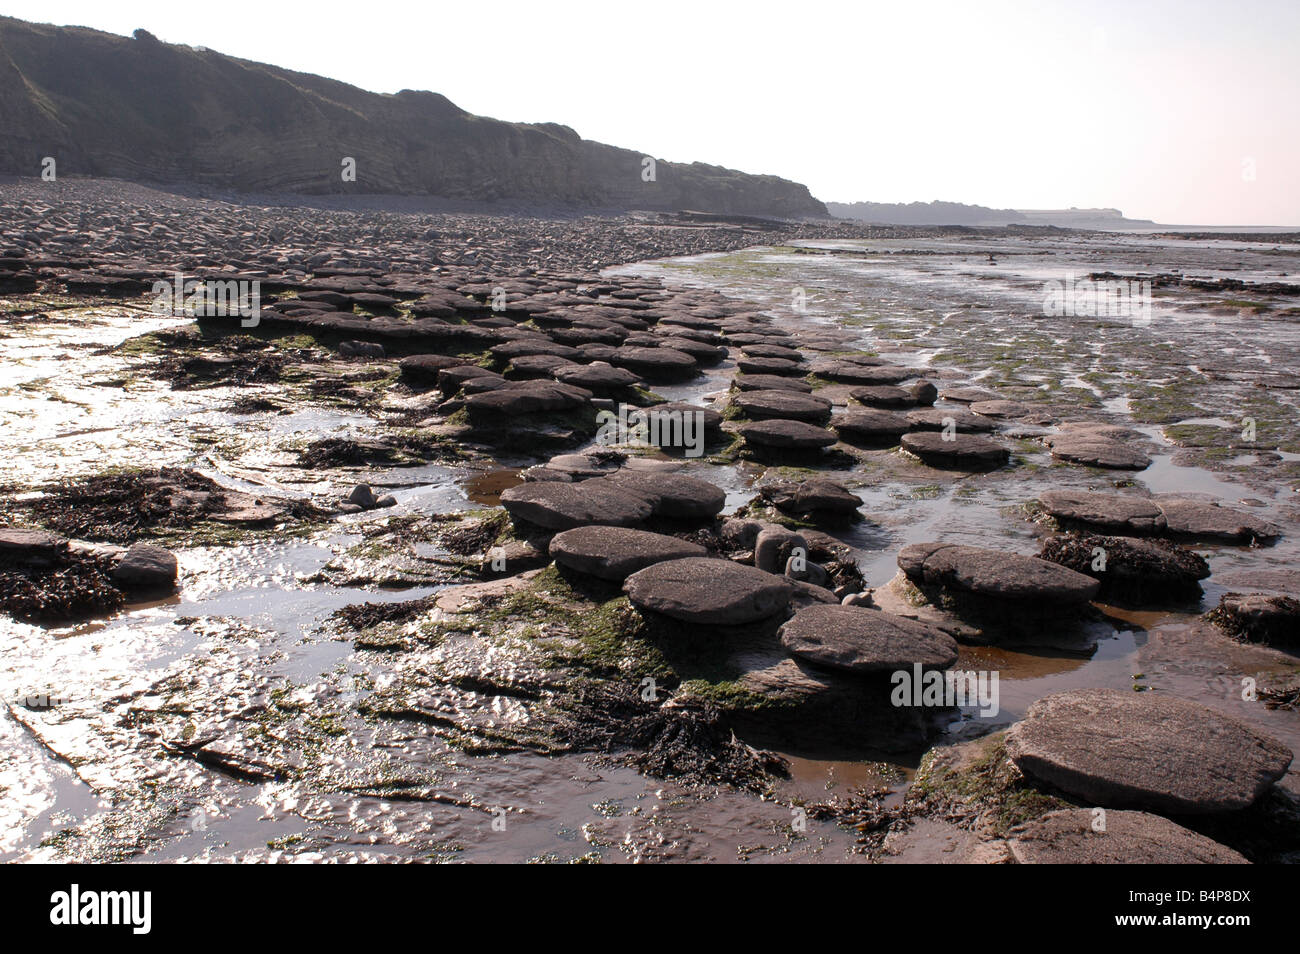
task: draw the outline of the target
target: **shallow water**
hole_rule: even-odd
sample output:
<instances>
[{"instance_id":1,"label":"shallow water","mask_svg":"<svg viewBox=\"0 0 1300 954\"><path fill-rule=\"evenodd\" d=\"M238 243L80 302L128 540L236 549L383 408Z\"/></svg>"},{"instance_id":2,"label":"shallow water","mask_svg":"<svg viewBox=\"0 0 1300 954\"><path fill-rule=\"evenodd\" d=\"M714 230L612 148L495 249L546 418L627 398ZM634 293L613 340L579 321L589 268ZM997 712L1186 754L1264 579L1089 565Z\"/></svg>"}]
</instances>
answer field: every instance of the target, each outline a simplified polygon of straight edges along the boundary
<instances>
[{"instance_id":1,"label":"shallow water","mask_svg":"<svg viewBox=\"0 0 1300 954\"><path fill-rule=\"evenodd\" d=\"M178 598L129 608L111 619L56 630L10 623L0 645L0 692L9 703L0 724L0 860L53 857L75 828L84 854L152 858L569 860L595 852L603 859L845 860L855 838L829 823L810 822L807 837L790 837L790 810L744 793L691 794L624 768L573 756L467 755L408 725L348 723L349 733L308 754L331 763L341 778L372 764L399 765L436 789L435 800L305 792L286 782L241 780L186 759L158 759L156 742L122 722L148 706L168 677L194 682L178 695L239 711L270 692L290 692L313 704L362 699L399 673L386 653L357 653L328 617L347 604L417 598L436 591L434 584L398 590L329 585L317 575L359 542L365 521L497 505L501 491L519 479L517 461L315 472L293 467L293 451L322 436L363 435L375 424L367 414L319 404L255 418L230 412L235 398L255 388L174 391L99 349L169 324L110 306L0 323L0 483L21 487L124 465L185 464L234 487L297 496L343 493L363 476L399 501L390 511L346 517L313 536L184 550ZM958 667L999 673L1000 711L986 722L1004 726L1049 691L1086 686L1129 687L1147 678L1141 656L1153 632L1192 619L1228 589L1218 578L1298 565L1295 451L1270 464L1247 452L1224 457L1221 469L1181 465L1150 407L1166 399L1190 405L1171 421L1232 431L1244 402L1294 426L1296 391L1259 389L1259 372L1300 370L1300 323L1226 313L1216 296L1179 290L1160 296L1150 325L1043 318L1041 284L1067 273L1153 271L1272 280L1295 265L1261 244L1107 239L891 241L813 245L852 254L812 254L772 248L616 269L719 290L775 311L786 327L845 327L865 346L936 375L940 387L974 382L1025 401L1059 401L1064 388L1091 419L1136 425L1152 441L1153 466L1139 473L1106 473L1054 463L1040 444L1018 443L1013 467L972 477L933 471L890 451L869 452L853 471L831 473L861 495L866 521L835 535L853 547L869 586L883 586L895 575L898 548L937 538L1034 554L1043 531L1019 507L1049 487L1103 488L1126 478L1154 492L1206 494L1230 504L1249 499L1287 534L1270 548L1200 547L1213 569L1201 607L1142 614L1106 607L1101 639L1090 653L964 646ZM901 791L922 753L845 752L812 737L803 745L781 743L794 775L779 794L814 799L885 785ZM749 501L766 468L744 463L698 467L728 492L727 513ZM700 403L726 387L730 362L689 384L656 388L665 398ZM1204 701L1227 698L1222 682L1172 670L1160 687ZM172 793L132 820L140 787L165 777ZM1285 714L1259 718L1295 745ZM964 737L981 718L968 708L951 737ZM50 710L20 702L44 691L60 697ZM793 289L803 289L808 310L792 312ZM1213 362L1227 369L1213 376L1194 371ZM500 719L526 718L526 712L502 710Z\"/></svg>"}]
</instances>

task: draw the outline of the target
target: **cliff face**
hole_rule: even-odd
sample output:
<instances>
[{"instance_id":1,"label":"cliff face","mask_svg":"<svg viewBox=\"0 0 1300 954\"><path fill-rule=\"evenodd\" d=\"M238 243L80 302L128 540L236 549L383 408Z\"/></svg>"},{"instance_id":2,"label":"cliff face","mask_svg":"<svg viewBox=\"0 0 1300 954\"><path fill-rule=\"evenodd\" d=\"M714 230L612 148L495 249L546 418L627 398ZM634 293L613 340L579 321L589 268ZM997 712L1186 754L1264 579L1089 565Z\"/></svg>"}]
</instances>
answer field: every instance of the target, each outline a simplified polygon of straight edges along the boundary
<instances>
[{"instance_id":1,"label":"cliff face","mask_svg":"<svg viewBox=\"0 0 1300 954\"><path fill-rule=\"evenodd\" d=\"M656 163L656 182L642 181L642 153L580 139L575 131L560 125L508 123L466 113L438 93L406 91L384 96L324 78L232 58L212 51L162 43L141 30L132 39L81 28L63 28L0 17L0 174L37 176L44 156L55 156L60 175L106 176L146 182L186 182L246 192L409 194L616 209L694 210L783 217L826 216L826 208L802 185L773 176L750 175L704 164ZM342 180L342 158L356 159L356 182Z\"/></svg>"}]
</instances>

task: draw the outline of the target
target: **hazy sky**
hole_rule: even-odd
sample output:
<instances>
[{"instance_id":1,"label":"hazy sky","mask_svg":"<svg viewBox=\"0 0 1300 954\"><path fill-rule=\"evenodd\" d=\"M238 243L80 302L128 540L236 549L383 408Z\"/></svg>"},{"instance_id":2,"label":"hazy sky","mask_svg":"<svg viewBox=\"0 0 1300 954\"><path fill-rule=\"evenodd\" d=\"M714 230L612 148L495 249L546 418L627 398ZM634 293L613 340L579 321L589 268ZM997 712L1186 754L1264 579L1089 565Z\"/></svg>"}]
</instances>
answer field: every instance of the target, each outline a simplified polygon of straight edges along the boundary
<instances>
[{"instance_id":1,"label":"hazy sky","mask_svg":"<svg viewBox=\"0 0 1300 954\"><path fill-rule=\"evenodd\" d=\"M1009 2L1002 0L875 2L655 0L646 3L464 0L441 2L186 3L78 0L17 4L0 0L0 12L26 19L129 33L141 25L166 41L206 46L232 55L335 78L378 92L431 88L472 112L509 120L565 123L584 136L671 160L697 160L800 180L823 200L922 201L941 199L1012 208L1119 207L1129 216L1179 224L1300 225L1300 0Z\"/></svg>"}]
</instances>

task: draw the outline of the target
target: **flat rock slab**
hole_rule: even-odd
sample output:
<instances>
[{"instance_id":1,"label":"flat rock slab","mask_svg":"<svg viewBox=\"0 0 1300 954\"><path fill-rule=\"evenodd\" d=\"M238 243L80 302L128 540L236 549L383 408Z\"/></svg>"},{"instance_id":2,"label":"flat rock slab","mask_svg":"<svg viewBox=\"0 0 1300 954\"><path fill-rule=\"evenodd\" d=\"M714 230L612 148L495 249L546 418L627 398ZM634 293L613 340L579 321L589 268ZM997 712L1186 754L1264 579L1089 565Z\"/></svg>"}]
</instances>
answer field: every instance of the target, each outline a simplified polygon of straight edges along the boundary
<instances>
[{"instance_id":1,"label":"flat rock slab","mask_svg":"<svg viewBox=\"0 0 1300 954\"><path fill-rule=\"evenodd\" d=\"M848 393L851 398L864 406L878 408L905 408L912 407L918 403L917 398L911 390L892 385L878 385L854 388Z\"/></svg>"},{"instance_id":2,"label":"flat rock slab","mask_svg":"<svg viewBox=\"0 0 1300 954\"><path fill-rule=\"evenodd\" d=\"M1183 499L1160 498L1157 502L1164 516L1166 528L1170 534L1240 543L1249 543L1255 540L1269 540L1280 536L1280 528L1250 514L1202 501Z\"/></svg>"},{"instance_id":3,"label":"flat rock slab","mask_svg":"<svg viewBox=\"0 0 1300 954\"><path fill-rule=\"evenodd\" d=\"M796 482L785 482L767 485L760 488L760 495L780 511L796 515L805 515L820 512L824 513L847 514L855 513L862 504L861 498L842 485L830 480L816 478Z\"/></svg>"},{"instance_id":4,"label":"flat rock slab","mask_svg":"<svg viewBox=\"0 0 1300 954\"><path fill-rule=\"evenodd\" d=\"M739 391L733 398L733 403L752 419L782 419L824 422L831 414L831 401L814 396L786 390Z\"/></svg>"},{"instance_id":5,"label":"flat rock slab","mask_svg":"<svg viewBox=\"0 0 1300 954\"><path fill-rule=\"evenodd\" d=\"M791 586L780 577L723 559L705 558L687 558L659 563L632 574L624 583L624 591L637 608L656 612L691 624L741 625L769 618L788 609L791 597Z\"/></svg>"},{"instance_id":6,"label":"flat rock slab","mask_svg":"<svg viewBox=\"0 0 1300 954\"><path fill-rule=\"evenodd\" d=\"M620 582L635 572L664 561L704 556L708 553L703 546L669 536L640 530L607 526L588 526L565 531L552 538L549 547L550 556L560 565L602 579Z\"/></svg>"},{"instance_id":7,"label":"flat rock slab","mask_svg":"<svg viewBox=\"0 0 1300 954\"><path fill-rule=\"evenodd\" d=\"M739 432L747 443L774 448L797 450L810 450L832 446L838 441L834 433L824 428L810 423L790 420L767 420L741 426Z\"/></svg>"},{"instance_id":8,"label":"flat rock slab","mask_svg":"<svg viewBox=\"0 0 1300 954\"><path fill-rule=\"evenodd\" d=\"M635 493L651 500L652 516L680 519L709 519L721 512L725 505L726 492L710 482L676 473L633 470L621 470L601 480L627 493Z\"/></svg>"},{"instance_id":9,"label":"flat rock slab","mask_svg":"<svg viewBox=\"0 0 1300 954\"><path fill-rule=\"evenodd\" d=\"M1056 435L1047 439L1053 457L1069 462L1106 469L1142 470L1151 465L1151 459L1140 449L1118 441L1106 440L1086 432L1077 436L1070 434Z\"/></svg>"},{"instance_id":10,"label":"flat rock slab","mask_svg":"<svg viewBox=\"0 0 1300 954\"><path fill-rule=\"evenodd\" d=\"M931 669L947 669L957 661L959 647L952 637L931 626L873 609L850 606L817 604L801 609L778 630L782 644L792 655L816 665L859 674L907 669L915 663Z\"/></svg>"},{"instance_id":11,"label":"flat rock slab","mask_svg":"<svg viewBox=\"0 0 1300 954\"><path fill-rule=\"evenodd\" d=\"M898 565L909 578L916 582L1010 602L1027 601L1068 605L1085 603L1096 597L1100 583L1090 577L1042 559L991 549L932 542L904 546L897 558Z\"/></svg>"},{"instance_id":12,"label":"flat rock slab","mask_svg":"<svg viewBox=\"0 0 1300 954\"><path fill-rule=\"evenodd\" d=\"M1251 805L1285 773L1293 757L1288 747L1240 722L1198 704L1158 694L1109 689L1083 689L1052 694L1035 702L1007 735L1007 753L1026 775L1094 805L1109 807L1139 806L1176 814L1199 814L1238 811Z\"/></svg>"},{"instance_id":13,"label":"flat rock slab","mask_svg":"<svg viewBox=\"0 0 1300 954\"><path fill-rule=\"evenodd\" d=\"M1096 493L1075 491L1047 491L1040 496L1040 502L1047 513L1055 518L1081 523L1100 530L1137 535L1158 534L1164 531L1166 525L1164 515L1159 505L1150 499L1127 494Z\"/></svg>"},{"instance_id":14,"label":"flat rock slab","mask_svg":"<svg viewBox=\"0 0 1300 954\"><path fill-rule=\"evenodd\" d=\"M559 381L595 392L606 391L618 391L639 385L641 381L639 377L625 368L616 368L606 362L593 362L587 365L567 364L552 371L553 376Z\"/></svg>"},{"instance_id":15,"label":"flat rock slab","mask_svg":"<svg viewBox=\"0 0 1300 954\"><path fill-rule=\"evenodd\" d=\"M549 481L530 482L511 487L501 493L501 503L511 516L547 529L564 530L590 525L626 526L642 522L652 514L652 501L644 496L606 484L601 487L604 477L575 484Z\"/></svg>"},{"instance_id":16,"label":"flat rock slab","mask_svg":"<svg viewBox=\"0 0 1300 954\"><path fill-rule=\"evenodd\" d=\"M44 563L52 559L68 545L65 539L41 530L0 527L0 556L19 562L29 562Z\"/></svg>"},{"instance_id":17,"label":"flat rock slab","mask_svg":"<svg viewBox=\"0 0 1300 954\"><path fill-rule=\"evenodd\" d=\"M889 365L868 366L845 360L830 360L815 363L812 369L813 373L826 380L840 383L870 385L892 385L918 376L918 371L911 369Z\"/></svg>"},{"instance_id":18,"label":"flat rock slab","mask_svg":"<svg viewBox=\"0 0 1300 954\"><path fill-rule=\"evenodd\" d=\"M1013 858L1020 864L1248 864L1248 860L1232 849L1157 815L1137 811L1111 810L1104 814L1104 830L1094 830L1094 815L1091 809L1067 809L1049 813L1034 821L1013 829L1009 834L1009 846Z\"/></svg>"},{"instance_id":19,"label":"flat rock slab","mask_svg":"<svg viewBox=\"0 0 1300 954\"><path fill-rule=\"evenodd\" d=\"M509 382L499 388L470 395L464 401L471 414L486 413L507 416L569 410L587 405L592 397L592 392L570 385L552 381L531 380L518 382Z\"/></svg>"},{"instance_id":20,"label":"flat rock slab","mask_svg":"<svg viewBox=\"0 0 1300 954\"><path fill-rule=\"evenodd\" d=\"M887 410L863 409L854 408L832 420L831 426L842 438L852 441L884 442L895 443L911 428L911 424L903 414Z\"/></svg>"},{"instance_id":21,"label":"flat rock slab","mask_svg":"<svg viewBox=\"0 0 1300 954\"><path fill-rule=\"evenodd\" d=\"M941 432L928 431L904 434L901 439L901 445L904 450L914 455L930 466L954 469L988 469L1001 466L1009 460L1009 449L995 440L980 435L957 433L950 440Z\"/></svg>"},{"instance_id":22,"label":"flat rock slab","mask_svg":"<svg viewBox=\"0 0 1300 954\"><path fill-rule=\"evenodd\" d=\"M735 376L732 381L733 386L741 391L780 390L794 391L802 393L811 393L813 387L808 383L800 379L767 374L741 374Z\"/></svg>"},{"instance_id":23,"label":"flat rock slab","mask_svg":"<svg viewBox=\"0 0 1300 954\"><path fill-rule=\"evenodd\" d=\"M944 408L925 408L908 411L905 416L912 427L919 430L950 431L973 433L989 433L996 429L995 421L964 409Z\"/></svg>"}]
</instances>

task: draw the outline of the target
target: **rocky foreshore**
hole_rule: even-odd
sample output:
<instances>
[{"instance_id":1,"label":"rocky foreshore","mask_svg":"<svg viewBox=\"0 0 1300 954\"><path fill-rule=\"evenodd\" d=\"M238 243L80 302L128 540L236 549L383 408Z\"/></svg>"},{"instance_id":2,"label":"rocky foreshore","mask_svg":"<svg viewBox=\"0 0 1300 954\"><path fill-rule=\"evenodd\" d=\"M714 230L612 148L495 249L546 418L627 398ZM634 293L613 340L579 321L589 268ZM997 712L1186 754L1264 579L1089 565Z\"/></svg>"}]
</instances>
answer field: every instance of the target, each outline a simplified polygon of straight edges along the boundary
<instances>
[{"instance_id":1,"label":"rocky foreshore","mask_svg":"<svg viewBox=\"0 0 1300 954\"><path fill-rule=\"evenodd\" d=\"M313 793L416 797L480 813L488 806L455 800L405 747L426 736L468 754L608 757L656 778L773 796L790 766L771 750L814 741L865 752L930 752L905 797L883 807L868 798L790 808L850 826L874 857L908 857L936 825L968 861L1280 860L1300 851L1300 812L1290 784L1291 749L1257 726L1167 694L1082 688L1046 695L1015 725L954 746L944 732L971 713L945 693L984 652L1090 653L1123 606L1138 611L1197 602L1211 569L1192 546L1268 547L1292 528L1204 497L1147 493L1127 479L1153 465L1148 435L1029 387L1007 394L981 386L979 368L915 364L841 326L804 322L713 290L599 271L622 262L875 232L842 226L297 212L181 198L113 183L63 182L56 200L36 182L0 188L0 291L9 317L77 306L151 310L153 281L174 271L199 281L258 281L262 298L256 323L225 314L131 338L110 353L133 372L174 391L227 388L250 423L327 405L367 419L368 435L317 439L263 469L310 488L303 494L238 489L189 468L142 468L114 459L97 475L8 488L0 512L0 605L14 619L48 624L93 619L186 585L185 554L299 537L319 542L342 528L362 541L302 584L323 588L430 587L409 601L348 604L331 617L368 682L364 693L328 688L296 703L270 668L240 687L238 706L209 690L230 675L219 656L119 695L106 709L11 709L36 737L57 748L64 718L95 723L94 746ZM880 528L856 491L887 468L921 481L995 484L1044 539L1036 557L996 540L930 538L891 548L899 572L886 586L868 587L849 541ZM1283 692L1300 667L1285 653L1300 623L1295 601L1266 586L1228 596L1196 632L1269 655L1267 691ZM376 474L447 465L497 480L474 499L429 509L383 491ZM1016 478L1030 452L1047 458L1065 489L1018 499ZM140 766L117 766L106 786L129 803ZM108 837L87 854L127 850Z\"/></svg>"}]
</instances>

